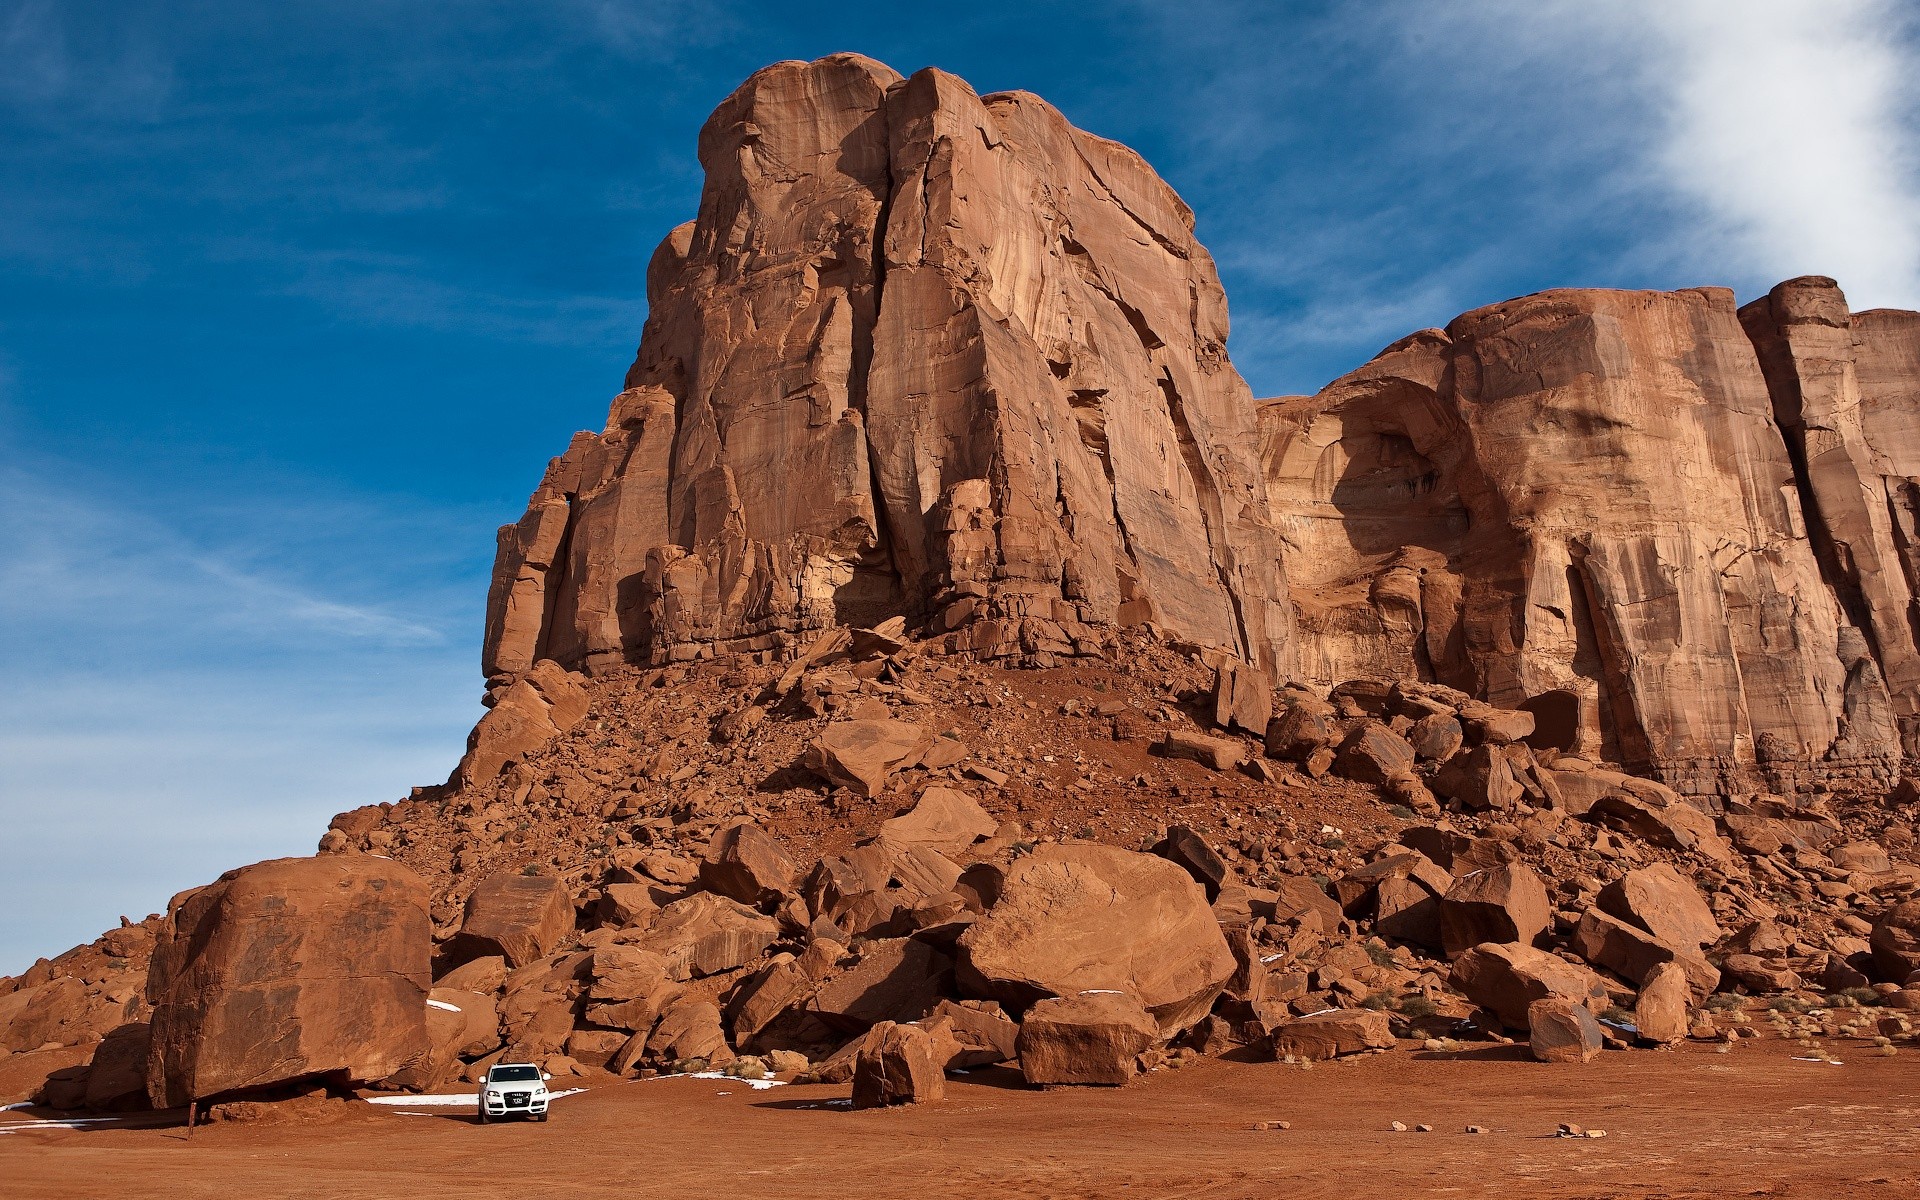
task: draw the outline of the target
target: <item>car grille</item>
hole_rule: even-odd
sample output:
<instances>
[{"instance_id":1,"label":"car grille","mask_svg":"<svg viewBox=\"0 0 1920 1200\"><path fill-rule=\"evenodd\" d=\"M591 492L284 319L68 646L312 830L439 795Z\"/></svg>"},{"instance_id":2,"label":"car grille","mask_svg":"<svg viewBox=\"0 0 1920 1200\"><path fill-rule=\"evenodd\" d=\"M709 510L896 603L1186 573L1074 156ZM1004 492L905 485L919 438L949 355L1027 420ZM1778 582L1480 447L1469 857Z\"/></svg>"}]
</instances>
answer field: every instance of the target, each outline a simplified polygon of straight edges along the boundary
<instances>
[{"instance_id":1,"label":"car grille","mask_svg":"<svg viewBox=\"0 0 1920 1200\"><path fill-rule=\"evenodd\" d=\"M531 1092L507 1092L504 1096L505 1106L511 1108L523 1108L529 1105L531 1097Z\"/></svg>"}]
</instances>

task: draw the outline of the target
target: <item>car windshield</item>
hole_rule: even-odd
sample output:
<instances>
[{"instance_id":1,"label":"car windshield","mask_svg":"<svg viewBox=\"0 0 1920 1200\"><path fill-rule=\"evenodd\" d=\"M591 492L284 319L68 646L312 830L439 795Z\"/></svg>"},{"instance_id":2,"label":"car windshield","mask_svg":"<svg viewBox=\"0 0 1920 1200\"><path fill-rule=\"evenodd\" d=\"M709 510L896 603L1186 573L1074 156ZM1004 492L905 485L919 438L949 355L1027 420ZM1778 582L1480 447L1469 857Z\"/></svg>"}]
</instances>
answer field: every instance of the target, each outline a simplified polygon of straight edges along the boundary
<instances>
[{"instance_id":1,"label":"car windshield","mask_svg":"<svg viewBox=\"0 0 1920 1200\"><path fill-rule=\"evenodd\" d=\"M524 1065L513 1065L511 1066L495 1066L490 1071L489 1080L493 1082L511 1082L534 1081L540 1077L537 1067Z\"/></svg>"}]
</instances>

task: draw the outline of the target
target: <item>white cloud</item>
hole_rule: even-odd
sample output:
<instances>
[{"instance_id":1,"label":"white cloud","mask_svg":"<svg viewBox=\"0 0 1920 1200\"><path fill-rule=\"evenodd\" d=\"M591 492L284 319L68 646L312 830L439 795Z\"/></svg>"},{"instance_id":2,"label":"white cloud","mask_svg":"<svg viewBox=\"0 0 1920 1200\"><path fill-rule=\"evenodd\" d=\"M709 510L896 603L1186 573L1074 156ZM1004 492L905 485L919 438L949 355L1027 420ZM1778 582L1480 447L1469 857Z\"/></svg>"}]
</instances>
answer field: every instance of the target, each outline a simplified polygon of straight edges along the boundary
<instances>
[{"instance_id":1,"label":"white cloud","mask_svg":"<svg viewBox=\"0 0 1920 1200\"><path fill-rule=\"evenodd\" d=\"M1920 65L1893 6L1883 0L1660 0L1633 6L1664 44L1665 68L1654 77L1670 96L1671 109L1658 163L1672 185L1707 209L1710 233L1752 270L1779 278L1810 273L1836 276L1857 306L1920 307L1920 187L1916 187L1910 86Z\"/></svg>"},{"instance_id":2,"label":"white cloud","mask_svg":"<svg viewBox=\"0 0 1920 1200\"><path fill-rule=\"evenodd\" d=\"M1509 81L1511 103L1561 108L1573 101L1598 103L1609 123L1625 123L1642 189L1678 202L1665 233L1653 228L1637 256L1682 265L1704 282L1762 287L1799 274L1824 274L1838 278L1855 306L1920 307L1920 129L1916 129L1920 52L1913 18L1890 0L1636 0L1598 5L1557 0L1480 0L1463 28L1495 54L1525 63L1525 74ZM1579 137L1591 118L1571 111L1568 136Z\"/></svg>"}]
</instances>

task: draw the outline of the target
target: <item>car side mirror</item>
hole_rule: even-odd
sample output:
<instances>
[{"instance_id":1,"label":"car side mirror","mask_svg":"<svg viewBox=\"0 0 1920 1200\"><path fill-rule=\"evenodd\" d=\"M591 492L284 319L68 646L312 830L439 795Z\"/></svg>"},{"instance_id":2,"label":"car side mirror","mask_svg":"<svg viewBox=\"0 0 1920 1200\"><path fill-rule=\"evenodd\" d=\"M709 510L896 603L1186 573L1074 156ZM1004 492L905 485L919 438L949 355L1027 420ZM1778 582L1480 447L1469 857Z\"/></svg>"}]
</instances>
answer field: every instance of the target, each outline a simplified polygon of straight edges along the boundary
<instances>
[{"instance_id":1,"label":"car side mirror","mask_svg":"<svg viewBox=\"0 0 1920 1200\"><path fill-rule=\"evenodd\" d=\"M542 1072L541 1077L542 1081L550 1081L552 1077L549 1073Z\"/></svg>"}]
</instances>

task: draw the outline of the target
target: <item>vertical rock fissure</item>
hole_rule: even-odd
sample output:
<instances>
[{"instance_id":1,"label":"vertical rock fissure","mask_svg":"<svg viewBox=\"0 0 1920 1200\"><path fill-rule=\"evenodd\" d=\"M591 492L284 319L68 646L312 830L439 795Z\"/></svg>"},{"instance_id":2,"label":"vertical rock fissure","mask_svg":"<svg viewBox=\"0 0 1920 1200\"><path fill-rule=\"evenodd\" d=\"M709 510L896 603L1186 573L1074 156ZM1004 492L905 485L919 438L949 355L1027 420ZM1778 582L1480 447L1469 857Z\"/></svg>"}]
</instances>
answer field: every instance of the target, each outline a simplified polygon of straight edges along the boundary
<instances>
[{"instance_id":1,"label":"vertical rock fissure","mask_svg":"<svg viewBox=\"0 0 1920 1200\"><path fill-rule=\"evenodd\" d=\"M1920 645L1920 572L1916 568L1914 548L1901 517L1900 492L1905 492L1910 510L1913 502L1914 485L1909 480L1882 478L1882 486L1888 511L1889 526L1897 558L1908 583L1910 598L1905 614L1909 635L1915 645ZM1884 675L1886 665L1882 661L1881 666ZM1880 658L1876 649L1876 662Z\"/></svg>"},{"instance_id":2,"label":"vertical rock fissure","mask_svg":"<svg viewBox=\"0 0 1920 1200\"><path fill-rule=\"evenodd\" d=\"M563 494L567 507L567 517L550 563L546 569L541 599L542 613L532 658L535 662L550 656L555 633L555 620L570 571L573 538L581 513L577 492L568 492Z\"/></svg>"},{"instance_id":3,"label":"vertical rock fissure","mask_svg":"<svg viewBox=\"0 0 1920 1200\"><path fill-rule=\"evenodd\" d=\"M1193 434L1179 390L1167 368L1162 367L1158 384L1188 474L1200 502L1199 510L1212 564L1233 614L1236 648L1243 658L1253 660L1253 651L1240 596L1231 574L1234 565L1232 550L1226 543L1224 511L1217 485Z\"/></svg>"},{"instance_id":4,"label":"vertical rock fissure","mask_svg":"<svg viewBox=\"0 0 1920 1200\"><path fill-rule=\"evenodd\" d=\"M884 191L876 212L872 238L873 299L870 321L864 328L859 320L854 323L854 350L848 383L848 403L860 416L874 520L875 555L884 555L887 573L892 576L904 610L917 615L922 607L915 588L904 579L894 547L887 501L872 440L868 409L872 365L877 351L876 340L885 302L887 271L886 236L897 191L890 155L885 167ZM874 115L886 130L884 140L890 146L892 134L885 97Z\"/></svg>"},{"instance_id":5,"label":"vertical rock fissure","mask_svg":"<svg viewBox=\"0 0 1920 1200\"><path fill-rule=\"evenodd\" d=\"M1612 749L1630 770L1645 771L1655 767L1652 744L1635 703L1635 694L1624 664L1619 639L1609 620L1602 617L1609 612L1587 564L1588 546L1577 540L1569 544L1569 574L1576 583L1575 602L1587 613L1602 677L1601 696L1610 699L1610 712L1602 711L1602 730L1611 726L1613 736Z\"/></svg>"}]
</instances>

